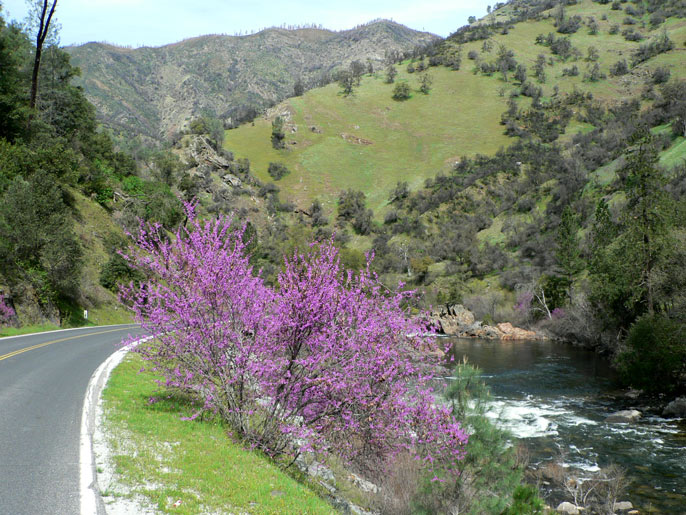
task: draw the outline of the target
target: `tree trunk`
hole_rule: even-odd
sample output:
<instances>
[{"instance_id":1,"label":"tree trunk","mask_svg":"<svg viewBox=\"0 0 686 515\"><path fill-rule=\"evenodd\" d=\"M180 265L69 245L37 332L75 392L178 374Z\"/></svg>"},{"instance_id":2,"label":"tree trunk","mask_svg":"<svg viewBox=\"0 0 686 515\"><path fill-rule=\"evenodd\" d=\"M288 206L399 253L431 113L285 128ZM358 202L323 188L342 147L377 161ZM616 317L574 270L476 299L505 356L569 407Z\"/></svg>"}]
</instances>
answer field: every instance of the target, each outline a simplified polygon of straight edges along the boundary
<instances>
[{"instance_id":1,"label":"tree trunk","mask_svg":"<svg viewBox=\"0 0 686 515\"><path fill-rule=\"evenodd\" d=\"M42 0L42 7L38 24L38 31L36 37L36 50L33 68L29 107L33 110L36 107L38 87L39 72L43 46L49 30L50 23L56 7L57 0L54 0L48 14L48 8L49 0Z\"/></svg>"}]
</instances>

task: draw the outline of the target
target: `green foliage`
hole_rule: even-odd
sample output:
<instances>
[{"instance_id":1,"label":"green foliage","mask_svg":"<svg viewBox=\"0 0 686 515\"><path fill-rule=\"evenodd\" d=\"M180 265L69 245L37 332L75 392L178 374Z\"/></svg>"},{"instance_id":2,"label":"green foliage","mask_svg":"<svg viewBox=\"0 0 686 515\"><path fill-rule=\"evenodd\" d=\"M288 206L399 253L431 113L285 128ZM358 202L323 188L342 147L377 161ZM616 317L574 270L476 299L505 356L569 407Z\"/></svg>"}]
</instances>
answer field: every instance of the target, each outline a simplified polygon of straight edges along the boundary
<instances>
[{"instance_id":1,"label":"green foliage","mask_svg":"<svg viewBox=\"0 0 686 515\"><path fill-rule=\"evenodd\" d=\"M397 101L401 101L409 99L411 95L411 91L410 87L408 83L404 81L399 81L401 82L397 82L393 90L392 98Z\"/></svg>"},{"instance_id":2,"label":"green foliage","mask_svg":"<svg viewBox=\"0 0 686 515\"><path fill-rule=\"evenodd\" d=\"M0 199L0 266L11 288L27 284L35 291L41 306L54 309L59 298L75 298L79 287L82 251L73 231L68 209L63 200L64 191L44 172L38 172L26 180L20 177L14 178Z\"/></svg>"},{"instance_id":3,"label":"green foliage","mask_svg":"<svg viewBox=\"0 0 686 515\"><path fill-rule=\"evenodd\" d=\"M290 173L290 171L283 163L277 162L269 162L268 173L273 179L278 181Z\"/></svg>"},{"instance_id":4,"label":"green foliage","mask_svg":"<svg viewBox=\"0 0 686 515\"><path fill-rule=\"evenodd\" d=\"M672 392L686 389L686 326L682 323L660 316L646 316L638 320L630 329L625 348L617 355L617 363L621 376L625 383L650 392Z\"/></svg>"},{"instance_id":5,"label":"green foliage","mask_svg":"<svg viewBox=\"0 0 686 515\"><path fill-rule=\"evenodd\" d=\"M655 290L655 271L660 268L673 245L670 230L673 209L671 200L665 190L666 177L657 167L657 154L650 138L641 141L628 156L626 165L620 172L626 196L626 204L621 214L621 225L616 236L614 227L609 221L609 213L606 204L600 204L596 211L596 221L592 233L594 241L589 269L592 289L592 298L619 327L627 327L646 312L652 314L658 306Z\"/></svg>"},{"instance_id":6,"label":"green foliage","mask_svg":"<svg viewBox=\"0 0 686 515\"><path fill-rule=\"evenodd\" d=\"M577 234L580 228L579 220L569 204L563 211L560 223L557 230L556 237L556 259L558 265L571 283L571 278L581 270L583 265L581 258L580 248Z\"/></svg>"},{"instance_id":7,"label":"green foliage","mask_svg":"<svg viewBox=\"0 0 686 515\"><path fill-rule=\"evenodd\" d=\"M545 505L543 500L539 496L537 489L535 487L527 485L519 485L515 490L512 497L513 501L511 505L506 508L502 513L502 515L536 515L544 513L544 509Z\"/></svg>"},{"instance_id":8,"label":"green foliage","mask_svg":"<svg viewBox=\"0 0 686 515\"><path fill-rule=\"evenodd\" d=\"M30 51L30 44L27 37L16 25L6 26L0 10L0 69L3 73L0 73L0 139L5 139L13 141L22 135L26 129L26 124L29 112L27 99L25 93L25 82L27 78L22 70L22 66L27 58Z\"/></svg>"},{"instance_id":9,"label":"green foliage","mask_svg":"<svg viewBox=\"0 0 686 515\"><path fill-rule=\"evenodd\" d=\"M428 94L430 90L433 83L433 79L431 75L427 73L423 73L420 80L420 91L425 94Z\"/></svg>"},{"instance_id":10,"label":"green foliage","mask_svg":"<svg viewBox=\"0 0 686 515\"><path fill-rule=\"evenodd\" d=\"M106 264L102 268L100 276L100 283L103 287L116 292L119 284L127 284L131 281L139 281L143 279L139 271L131 269L126 260L119 253L114 253Z\"/></svg>"},{"instance_id":11,"label":"green foliage","mask_svg":"<svg viewBox=\"0 0 686 515\"><path fill-rule=\"evenodd\" d=\"M487 513L541 513L542 504L533 487L522 487L522 470L517 461L515 449L510 443L512 436L496 425L489 416L492 398L489 389L482 379L482 371L464 362L457 365L445 397L452 405L453 413L470 432L470 438L466 448L467 454L461 465L459 479L442 482L424 482L415 501L415 507L419 513L445 513L450 508L458 507L460 513L482 514Z\"/></svg>"},{"instance_id":12,"label":"green foliage","mask_svg":"<svg viewBox=\"0 0 686 515\"><path fill-rule=\"evenodd\" d=\"M191 133L201 135L209 135L210 139L217 149L222 147L224 136L224 125L222 121L213 116L205 115L191 121L189 128Z\"/></svg>"},{"instance_id":13,"label":"green foliage","mask_svg":"<svg viewBox=\"0 0 686 515\"><path fill-rule=\"evenodd\" d=\"M158 180L172 187L177 182L177 178L183 170L183 165L177 154L167 150L158 152L153 159L153 169Z\"/></svg>"},{"instance_id":14,"label":"green foliage","mask_svg":"<svg viewBox=\"0 0 686 515\"><path fill-rule=\"evenodd\" d=\"M285 134L283 129L284 121L282 117L278 116L272 121L272 126L271 139L272 147L277 150L285 148Z\"/></svg>"},{"instance_id":15,"label":"green foliage","mask_svg":"<svg viewBox=\"0 0 686 515\"><path fill-rule=\"evenodd\" d=\"M352 95L354 88L356 84L356 77L351 71L347 70L343 70L338 72L337 79L342 95L348 97L346 96Z\"/></svg>"}]
</instances>

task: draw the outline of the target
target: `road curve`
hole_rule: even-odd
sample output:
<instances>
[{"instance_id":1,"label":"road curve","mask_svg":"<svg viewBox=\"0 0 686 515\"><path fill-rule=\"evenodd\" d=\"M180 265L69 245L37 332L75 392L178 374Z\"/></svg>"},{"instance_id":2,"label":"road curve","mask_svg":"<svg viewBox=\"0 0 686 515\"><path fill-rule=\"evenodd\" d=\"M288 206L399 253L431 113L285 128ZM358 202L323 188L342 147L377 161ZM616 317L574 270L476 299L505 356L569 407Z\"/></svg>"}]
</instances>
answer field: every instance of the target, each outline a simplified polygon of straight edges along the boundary
<instances>
[{"instance_id":1,"label":"road curve","mask_svg":"<svg viewBox=\"0 0 686 515\"><path fill-rule=\"evenodd\" d=\"M0 514L22 515L59 514L78 514L80 510L79 469L79 447L83 400L91 375L106 358L120 347L121 341L130 334L137 335L142 333L135 324L56 331L18 337L0 338Z\"/></svg>"}]
</instances>

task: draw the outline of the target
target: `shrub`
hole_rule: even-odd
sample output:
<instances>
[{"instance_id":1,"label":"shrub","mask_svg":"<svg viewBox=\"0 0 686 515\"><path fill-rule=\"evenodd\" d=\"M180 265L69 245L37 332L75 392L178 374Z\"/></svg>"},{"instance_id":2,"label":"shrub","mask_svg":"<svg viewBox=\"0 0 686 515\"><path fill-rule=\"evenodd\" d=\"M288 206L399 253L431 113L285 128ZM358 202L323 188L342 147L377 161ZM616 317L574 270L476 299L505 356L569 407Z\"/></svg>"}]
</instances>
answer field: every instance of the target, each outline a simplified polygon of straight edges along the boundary
<instances>
[{"instance_id":1,"label":"shrub","mask_svg":"<svg viewBox=\"0 0 686 515\"><path fill-rule=\"evenodd\" d=\"M409 99L411 95L410 85L406 82L402 81L395 84L392 97L395 100L401 101Z\"/></svg>"},{"instance_id":2,"label":"shrub","mask_svg":"<svg viewBox=\"0 0 686 515\"><path fill-rule=\"evenodd\" d=\"M290 173L290 171L283 163L277 162L270 162L268 168L268 174L275 180L279 180Z\"/></svg>"},{"instance_id":3,"label":"shrub","mask_svg":"<svg viewBox=\"0 0 686 515\"><path fill-rule=\"evenodd\" d=\"M663 67L658 67L653 71L652 76L652 80L654 84L663 84L668 82L671 76L671 72L669 68Z\"/></svg>"},{"instance_id":4,"label":"shrub","mask_svg":"<svg viewBox=\"0 0 686 515\"><path fill-rule=\"evenodd\" d=\"M626 60L623 59L619 61L610 66L610 74L613 76L621 76L629 73L629 68Z\"/></svg>"},{"instance_id":5,"label":"shrub","mask_svg":"<svg viewBox=\"0 0 686 515\"><path fill-rule=\"evenodd\" d=\"M620 352L617 358L618 369L624 382L638 388L651 392L669 392L686 385L684 374L686 373L686 327L681 323L657 315L655 316L646 316L638 320L631 328L628 335L625 348Z\"/></svg>"},{"instance_id":6,"label":"shrub","mask_svg":"<svg viewBox=\"0 0 686 515\"><path fill-rule=\"evenodd\" d=\"M232 228L231 220L225 217L201 222L195 217L192 205L185 205L189 222L170 239L154 226L146 226L129 254L130 264L150 279L138 288L128 288L124 292L144 330L156 338L154 342L137 346L136 351L166 378L166 386L198 395L204 409L217 412L250 444L274 456L297 456L301 451L332 452L368 471L380 470L399 452L411 451L432 468L452 473L463 456L467 437L446 406L436 405L431 386L438 359L430 359L427 350L434 348L434 339L417 336L423 332L419 322L409 319L404 307L410 294L402 292L389 294L367 267L355 274L344 272L332 241L311 248L308 254L295 254L285 260L276 289L269 288L250 266L242 231Z\"/></svg>"}]
</instances>

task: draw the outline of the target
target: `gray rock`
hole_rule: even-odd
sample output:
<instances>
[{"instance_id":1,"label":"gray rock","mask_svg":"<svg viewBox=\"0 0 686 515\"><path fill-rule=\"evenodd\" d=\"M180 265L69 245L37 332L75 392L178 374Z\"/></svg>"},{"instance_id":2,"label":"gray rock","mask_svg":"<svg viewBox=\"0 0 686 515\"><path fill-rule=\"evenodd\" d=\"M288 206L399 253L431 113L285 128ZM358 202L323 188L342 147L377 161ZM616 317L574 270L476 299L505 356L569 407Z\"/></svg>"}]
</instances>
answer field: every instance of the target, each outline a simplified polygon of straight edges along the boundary
<instances>
[{"instance_id":1,"label":"gray rock","mask_svg":"<svg viewBox=\"0 0 686 515\"><path fill-rule=\"evenodd\" d=\"M566 514L571 515L579 515L580 511L575 505L566 501L559 504L556 509L557 512Z\"/></svg>"},{"instance_id":2,"label":"gray rock","mask_svg":"<svg viewBox=\"0 0 686 515\"><path fill-rule=\"evenodd\" d=\"M378 487L373 483L368 481L353 473L350 473L349 478L352 483L363 492L369 492L378 493Z\"/></svg>"},{"instance_id":3,"label":"gray rock","mask_svg":"<svg viewBox=\"0 0 686 515\"><path fill-rule=\"evenodd\" d=\"M315 477L331 483L335 483L335 478L333 472L328 468L322 464L315 462L308 466L307 472L311 477Z\"/></svg>"},{"instance_id":4,"label":"gray rock","mask_svg":"<svg viewBox=\"0 0 686 515\"><path fill-rule=\"evenodd\" d=\"M631 423L635 422L641 418L641 412L637 410L623 410L614 413L605 418L605 422L612 423Z\"/></svg>"},{"instance_id":5,"label":"gray rock","mask_svg":"<svg viewBox=\"0 0 686 515\"><path fill-rule=\"evenodd\" d=\"M620 502L615 502L614 505L614 511L625 511L632 510L633 506L631 502L627 501L622 501Z\"/></svg>"},{"instance_id":6,"label":"gray rock","mask_svg":"<svg viewBox=\"0 0 686 515\"><path fill-rule=\"evenodd\" d=\"M470 326L475 322L475 318L472 312L466 309L463 305L459 304L448 307L449 314L455 317L457 323L461 326Z\"/></svg>"},{"instance_id":7,"label":"gray rock","mask_svg":"<svg viewBox=\"0 0 686 515\"><path fill-rule=\"evenodd\" d=\"M662 414L667 417L671 417L686 418L686 397L682 397L674 400L669 403L664 409Z\"/></svg>"},{"instance_id":8,"label":"gray rock","mask_svg":"<svg viewBox=\"0 0 686 515\"><path fill-rule=\"evenodd\" d=\"M242 181L239 178L232 174L227 174L222 177L222 179L229 184L234 187L239 187L242 185Z\"/></svg>"}]
</instances>

